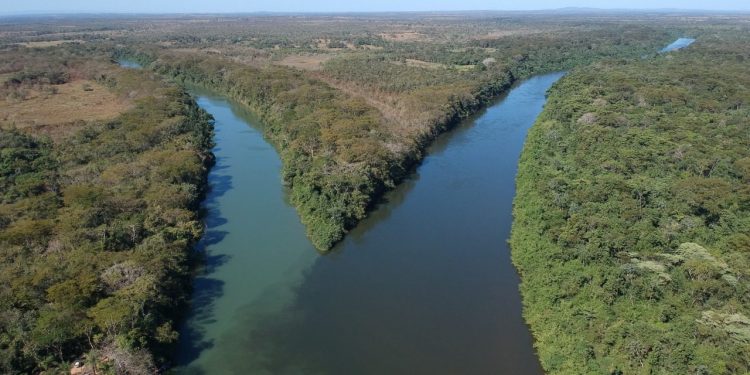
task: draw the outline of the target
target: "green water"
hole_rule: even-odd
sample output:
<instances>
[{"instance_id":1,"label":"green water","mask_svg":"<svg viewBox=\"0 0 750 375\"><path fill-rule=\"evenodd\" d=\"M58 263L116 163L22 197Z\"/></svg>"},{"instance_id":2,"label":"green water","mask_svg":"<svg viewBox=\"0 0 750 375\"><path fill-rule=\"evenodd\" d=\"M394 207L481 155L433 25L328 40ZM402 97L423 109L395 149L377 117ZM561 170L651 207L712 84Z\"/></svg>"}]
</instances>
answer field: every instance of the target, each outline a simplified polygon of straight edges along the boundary
<instances>
[{"instance_id":1,"label":"green water","mask_svg":"<svg viewBox=\"0 0 750 375\"><path fill-rule=\"evenodd\" d=\"M249 335L258 328L247 322L240 327L237 323L248 318L242 311L253 305L254 316L285 311L294 300L295 288L302 283L305 270L312 266L318 255L303 233L304 229L294 209L286 202L280 174L281 162L274 149L264 140L260 131L250 125L258 124L248 113L224 99L199 92L197 99L199 105L214 116L216 123L215 149L216 163L209 175L210 191L204 203L207 213L206 222L207 230L198 247L207 254L206 270L195 279L190 317L182 330L178 361L189 365L182 370L220 374L230 370L225 361L231 348L224 347L224 338L231 333ZM256 363L263 360L256 355L261 352L250 348L244 348L246 358Z\"/></svg>"},{"instance_id":2,"label":"green water","mask_svg":"<svg viewBox=\"0 0 750 375\"><path fill-rule=\"evenodd\" d=\"M207 268L196 280L191 313L183 326L177 360L179 373L204 374L541 374L529 331L522 319L518 280L506 242L509 236L516 166L527 131L543 107L546 90L563 74L551 74L528 79L485 111L437 140L414 175L385 197L384 202L331 253L320 256L306 238L294 209L287 204L280 177L280 161L274 149L263 139L256 120L226 99L196 91L199 105L216 118L216 164L209 176L211 190L204 204L208 211L206 235L199 247L208 254Z\"/></svg>"}]
</instances>

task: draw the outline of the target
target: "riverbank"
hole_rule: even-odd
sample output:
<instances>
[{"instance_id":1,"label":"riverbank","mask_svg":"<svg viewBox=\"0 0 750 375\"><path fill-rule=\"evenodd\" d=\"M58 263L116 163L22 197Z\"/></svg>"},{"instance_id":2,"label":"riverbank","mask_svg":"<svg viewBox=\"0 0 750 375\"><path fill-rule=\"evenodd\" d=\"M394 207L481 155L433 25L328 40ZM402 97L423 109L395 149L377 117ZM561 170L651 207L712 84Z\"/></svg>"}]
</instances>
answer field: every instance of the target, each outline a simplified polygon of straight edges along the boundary
<instances>
[{"instance_id":1,"label":"riverbank","mask_svg":"<svg viewBox=\"0 0 750 375\"><path fill-rule=\"evenodd\" d=\"M251 66L209 54L187 54L171 52L167 49L150 47L116 49L115 54L136 59L152 70L179 82L202 86L224 94L246 106L263 121L265 135L278 150L284 165L283 180L290 188L291 203L295 206L311 240L319 250L328 250L372 210L384 193L394 187L410 174L423 158L425 149L436 137L483 108L517 81L535 74L564 69L601 58L598 51L576 45L564 58L550 53L551 47L542 47L525 56L516 56L506 62L499 62L465 76L473 80L449 87L442 85L428 86L409 95L421 97L413 113L423 113L407 125L370 105L366 98L368 94L345 93L302 71L275 65ZM641 56L644 46L637 44L633 46L597 47L615 56ZM655 48L650 40L638 41L650 48ZM588 34L584 39L598 39Z\"/></svg>"},{"instance_id":2,"label":"riverbank","mask_svg":"<svg viewBox=\"0 0 750 375\"><path fill-rule=\"evenodd\" d=\"M438 136L478 110L509 88L516 79L508 72L472 97L456 99L447 105L448 110L436 121L412 137L400 138L388 132L387 123L379 113L357 98L348 98L321 82L310 80L288 69L274 68L269 72L225 61L209 58L188 61L172 56L122 51L123 55L133 58L151 69L178 82L201 86L223 94L245 105L264 122L263 133L278 150L284 164L283 180L290 188L290 197L307 229L308 236L318 249L327 250L343 238L344 234L366 216L385 191L393 188L414 170L423 157L425 148ZM261 85L256 79L266 80Z\"/></svg>"},{"instance_id":3,"label":"riverbank","mask_svg":"<svg viewBox=\"0 0 750 375\"><path fill-rule=\"evenodd\" d=\"M485 110L441 136L427 149L425 161L400 186L385 194L383 202L345 239L326 255L315 253L292 207L285 203L280 178L281 161L272 146L264 140L263 125L240 104L204 91L193 91L200 106L216 118L217 164L209 176L211 191L206 201L207 233L200 246L209 261L205 272L196 278L193 309L181 332L178 371L189 374L210 371L226 373L387 374L458 372L542 374L522 315L517 276L510 260L506 239L509 235L515 170L525 134L545 101L544 94L560 73L526 80Z\"/></svg>"},{"instance_id":4,"label":"riverbank","mask_svg":"<svg viewBox=\"0 0 750 375\"><path fill-rule=\"evenodd\" d=\"M688 48L647 59L598 64L571 72L552 89L547 106L530 132L520 161L511 242L513 258L521 276L526 318L534 334L542 365L549 374L605 373L734 374L750 371L748 344L750 337L750 283L749 199L750 153L747 148L750 76L745 63L750 57L750 33L737 31L704 36Z\"/></svg>"},{"instance_id":5,"label":"riverbank","mask_svg":"<svg viewBox=\"0 0 750 375\"><path fill-rule=\"evenodd\" d=\"M281 160L273 146L264 140L259 121L239 105L213 93L192 87L190 91L201 108L211 114L215 122L215 153L217 161L208 178L209 192L204 203L206 233L196 247L205 260L192 282L192 301L187 319L180 324L180 339L175 357L176 371L187 374L200 369L207 372L226 373L227 348L217 346L226 334L250 335L253 330L238 326L237 321L284 306L292 291L279 286L294 286L302 276L302 271L319 256L309 241L294 209L287 202L284 188L280 182ZM255 305L254 311L241 314L236 313L251 303ZM253 350L242 348L246 361L251 361Z\"/></svg>"},{"instance_id":6,"label":"riverbank","mask_svg":"<svg viewBox=\"0 0 750 375\"><path fill-rule=\"evenodd\" d=\"M187 304L194 243L204 234L198 211L212 159L212 122L183 90L148 72L122 69L112 64L108 55L65 45L40 49L13 49L0 52L3 61L11 61L16 72L5 76L2 87L17 104L43 109L29 114L15 110L13 121L0 120L0 280L0 358L0 373L67 373L73 361L83 361L88 369L104 370L114 368L121 372L150 373L166 362L177 336L174 323Z\"/></svg>"}]
</instances>

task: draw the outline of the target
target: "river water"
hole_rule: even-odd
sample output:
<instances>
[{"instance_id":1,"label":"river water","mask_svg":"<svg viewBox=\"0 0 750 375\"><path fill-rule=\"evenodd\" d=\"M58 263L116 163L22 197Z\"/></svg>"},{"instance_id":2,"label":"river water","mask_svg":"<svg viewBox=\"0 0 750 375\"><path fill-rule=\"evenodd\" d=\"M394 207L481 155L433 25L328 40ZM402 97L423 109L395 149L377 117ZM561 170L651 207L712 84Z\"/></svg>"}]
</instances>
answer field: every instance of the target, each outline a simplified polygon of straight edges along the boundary
<instances>
[{"instance_id":1,"label":"river water","mask_svg":"<svg viewBox=\"0 0 750 375\"><path fill-rule=\"evenodd\" d=\"M436 140L414 175L386 195L384 201L329 254L318 254L307 239L294 209L287 203L280 175L281 162L273 147L262 138L261 123L241 107L220 96L193 89L199 105L216 118L216 164L208 176L211 189L205 202L207 231L198 248L207 254L206 270L195 279L192 309L182 328L177 360L177 373L205 374L542 374L528 328L522 319L518 277L510 260L509 239L517 164L527 131L543 108L546 90L563 75L559 73L534 77L521 83L487 109Z\"/></svg>"},{"instance_id":2,"label":"river water","mask_svg":"<svg viewBox=\"0 0 750 375\"><path fill-rule=\"evenodd\" d=\"M689 46L696 41L696 39L690 38L678 38L677 40L665 47L662 50L658 51L662 53L669 52L679 50L685 48Z\"/></svg>"}]
</instances>

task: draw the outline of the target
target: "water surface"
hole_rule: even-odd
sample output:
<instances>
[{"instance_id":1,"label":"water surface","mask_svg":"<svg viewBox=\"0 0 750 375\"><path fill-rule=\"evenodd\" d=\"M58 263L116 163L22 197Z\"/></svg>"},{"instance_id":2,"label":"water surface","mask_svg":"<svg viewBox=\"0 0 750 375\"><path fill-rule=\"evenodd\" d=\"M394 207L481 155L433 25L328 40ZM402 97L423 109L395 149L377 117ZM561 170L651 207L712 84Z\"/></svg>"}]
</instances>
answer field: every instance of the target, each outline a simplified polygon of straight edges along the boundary
<instances>
[{"instance_id":1,"label":"water surface","mask_svg":"<svg viewBox=\"0 0 750 375\"><path fill-rule=\"evenodd\" d=\"M696 41L696 39L690 38L680 38L675 41L661 50L659 51L662 53L669 52L685 48L689 46Z\"/></svg>"},{"instance_id":2,"label":"water surface","mask_svg":"<svg viewBox=\"0 0 750 375\"><path fill-rule=\"evenodd\" d=\"M181 339L177 359L182 371L199 373L222 374L241 370L239 366L225 362L231 356L240 354L251 363L262 363L259 346L265 341L254 332L261 328L252 321L253 317L282 314L291 307L295 289L302 280L305 271L319 256L304 234L304 229L292 207L286 202L280 174L281 162L274 148L264 140L260 130L247 124L258 125L257 121L240 107L218 96L193 90L199 105L214 116L216 123L214 153L217 161L209 175L210 191L204 203L207 214L206 222L207 230L198 247L207 254L206 270L195 279L191 314L181 331ZM240 348L226 347L225 337L235 334L256 340Z\"/></svg>"},{"instance_id":3,"label":"water surface","mask_svg":"<svg viewBox=\"0 0 750 375\"><path fill-rule=\"evenodd\" d=\"M563 75L559 73L536 77L524 82L486 110L438 139L414 175L385 197L385 201L329 254L319 255L306 238L295 211L286 203L280 177L280 161L274 149L262 138L259 122L232 101L194 89L199 105L216 118L216 165L209 174L211 190L204 204L207 210L207 232L198 247L207 254L207 269L195 279L192 310L181 331L177 373L196 374L542 374L530 335L521 315L522 306L518 290L519 279L511 263L508 245L517 164L527 131L544 106L546 90Z\"/></svg>"},{"instance_id":4,"label":"water surface","mask_svg":"<svg viewBox=\"0 0 750 375\"><path fill-rule=\"evenodd\" d=\"M522 318L517 274L511 263L508 245L516 166L526 133L545 103L545 92L562 74L552 74L529 79L483 113L437 140L414 176L386 196L386 201L328 255L318 255L308 241L293 209L285 202L279 174L280 162L273 148L263 140L256 120L225 99L198 92L198 104L216 117L217 164L209 178L212 189L206 202L209 230L201 245L209 256L209 270L195 280L194 310L183 328L179 362L184 373L249 374L541 374L528 329Z\"/></svg>"}]
</instances>

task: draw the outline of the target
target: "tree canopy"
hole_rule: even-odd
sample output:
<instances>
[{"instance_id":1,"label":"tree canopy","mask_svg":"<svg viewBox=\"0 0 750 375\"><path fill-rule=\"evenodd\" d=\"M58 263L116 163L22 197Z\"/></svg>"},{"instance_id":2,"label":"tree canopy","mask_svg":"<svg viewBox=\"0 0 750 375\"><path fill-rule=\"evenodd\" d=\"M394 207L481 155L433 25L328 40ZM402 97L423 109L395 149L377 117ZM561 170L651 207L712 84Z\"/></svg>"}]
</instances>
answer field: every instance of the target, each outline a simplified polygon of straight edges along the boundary
<instances>
[{"instance_id":1,"label":"tree canopy","mask_svg":"<svg viewBox=\"0 0 750 375\"><path fill-rule=\"evenodd\" d=\"M747 33L728 32L702 37L688 49L641 60L604 61L571 72L551 89L546 107L529 134L519 167L511 244L514 261L520 271L526 318L532 328L543 367L551 374L599 373L616 374L733 374L750 372L750 273L750 190L748 186L750 75L744 62L750 56Z\"/></svg>"}]
</instances>

